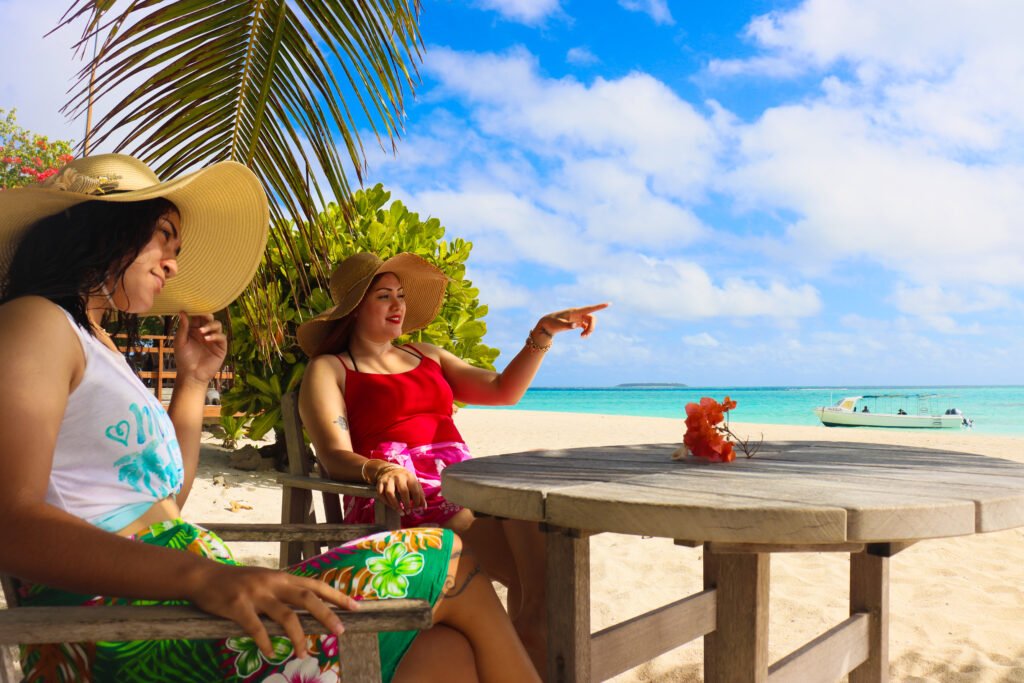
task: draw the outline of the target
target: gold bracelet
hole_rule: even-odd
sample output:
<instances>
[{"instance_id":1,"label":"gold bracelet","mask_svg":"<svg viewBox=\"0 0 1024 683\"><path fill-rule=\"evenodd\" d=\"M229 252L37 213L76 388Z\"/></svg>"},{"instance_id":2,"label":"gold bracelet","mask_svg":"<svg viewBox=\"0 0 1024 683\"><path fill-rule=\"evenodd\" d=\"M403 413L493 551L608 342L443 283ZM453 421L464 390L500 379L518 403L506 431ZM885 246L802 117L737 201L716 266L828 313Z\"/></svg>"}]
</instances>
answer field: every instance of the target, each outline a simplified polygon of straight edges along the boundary
<instances>
[{"instance_id":1,"label":"gold bracelet","mask_svg":"<svg viewBox=\"0 0 1024 683\"><path fill-rule=\"evenodd\" d=\"M373 483L375 485L379 483L384 474L397 469L403 469L400 465L393 463L388 463L376 471Z\"/></svg>"},{"instance_id":2,"label":"gold bracelet","mask_svg":"<svg viewBox=\"0 0 1024 683\"><path fill-rule=\"evenodd\" d=\"M527 350L543 353L549 350L552 346L553 342L549 341L547 345L542 346L536 343L532 336L532 331L528 335L525 342L525 346Z\"/></svg>"},{"instance_id":3,"label":"gold bracelet","mask_svg":"<svg viewBox=\"0 0 1024 683\"><path fill-rule=\"evenodd\" d=\"M372 482L367 478L366 473L366 469L367 465L371 462L371 458L367 458L362 465L360 474L363 481L367 484L372 484Z\"/></svg>"}]
</instances>

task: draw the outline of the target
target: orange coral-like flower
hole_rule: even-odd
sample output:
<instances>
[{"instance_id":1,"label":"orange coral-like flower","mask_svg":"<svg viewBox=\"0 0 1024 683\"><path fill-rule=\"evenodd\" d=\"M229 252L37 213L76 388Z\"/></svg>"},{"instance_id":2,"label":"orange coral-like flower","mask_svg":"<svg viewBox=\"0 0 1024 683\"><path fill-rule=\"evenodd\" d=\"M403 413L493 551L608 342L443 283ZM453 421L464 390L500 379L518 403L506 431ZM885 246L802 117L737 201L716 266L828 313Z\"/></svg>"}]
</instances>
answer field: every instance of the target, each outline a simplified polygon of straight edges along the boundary
<instances>
[{"instance_id":1,"label":"orange coral-like flower","mask_svg":"<svg viewBox=\"0 0 1024 683\"><path fill-rule=\"evenodd\" d=\"M704 458L713 462L729 462L735 459L733 444L726 439L728 432L716 426L725 419L725 413L738 405L727 396L721 404L713 399L704 396L699 403L688 403L685 408L687 416L685 422L687 428L684 438L684 445L694 456Z\"/></svg>"}]
</instances>

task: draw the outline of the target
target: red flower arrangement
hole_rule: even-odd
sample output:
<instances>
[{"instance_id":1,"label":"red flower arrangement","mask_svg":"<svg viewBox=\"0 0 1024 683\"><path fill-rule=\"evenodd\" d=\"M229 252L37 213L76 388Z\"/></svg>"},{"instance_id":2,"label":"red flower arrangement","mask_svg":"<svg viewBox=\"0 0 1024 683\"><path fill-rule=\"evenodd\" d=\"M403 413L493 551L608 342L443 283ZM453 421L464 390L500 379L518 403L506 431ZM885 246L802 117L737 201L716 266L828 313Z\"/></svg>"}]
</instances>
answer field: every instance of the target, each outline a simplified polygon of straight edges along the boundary
<instances>
[{"instance_id":1,"label":"red flower arrangement","mask_svg":"<svg viewBox=\"0 0 1024 683\"><path fill-rule=\"evenodd\" d=\"M761 444L750 446L748 440L741 439L729 428L726 414L738 404L727 396L721 404L709 397L702 397L699 403L690 403L686 405L686 429L682 447L672 455L676 460L691 455L714 462L732 462L735 458L734 445L738 446L748 458L754 457Z\"/></svg>"}]
</instances>

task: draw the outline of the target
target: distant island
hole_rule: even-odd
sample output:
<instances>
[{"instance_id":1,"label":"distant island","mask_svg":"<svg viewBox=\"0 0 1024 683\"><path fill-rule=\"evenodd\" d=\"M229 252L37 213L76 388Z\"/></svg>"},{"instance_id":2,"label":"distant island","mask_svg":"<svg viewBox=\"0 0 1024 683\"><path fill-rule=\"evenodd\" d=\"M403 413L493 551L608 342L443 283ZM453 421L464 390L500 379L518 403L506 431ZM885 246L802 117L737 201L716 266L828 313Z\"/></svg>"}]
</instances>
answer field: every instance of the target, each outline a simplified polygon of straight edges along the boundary
<instances>
[{"instance_id":1,"label":"distant island","mask_svg":"<svg viewBox=\"0 0 1024 683\"><path fill-rule=\"evenodd\" d=\"M616 385L616 388L686 388L688 385L680 383L624 383Z\"/></svg>"}]
</instances>

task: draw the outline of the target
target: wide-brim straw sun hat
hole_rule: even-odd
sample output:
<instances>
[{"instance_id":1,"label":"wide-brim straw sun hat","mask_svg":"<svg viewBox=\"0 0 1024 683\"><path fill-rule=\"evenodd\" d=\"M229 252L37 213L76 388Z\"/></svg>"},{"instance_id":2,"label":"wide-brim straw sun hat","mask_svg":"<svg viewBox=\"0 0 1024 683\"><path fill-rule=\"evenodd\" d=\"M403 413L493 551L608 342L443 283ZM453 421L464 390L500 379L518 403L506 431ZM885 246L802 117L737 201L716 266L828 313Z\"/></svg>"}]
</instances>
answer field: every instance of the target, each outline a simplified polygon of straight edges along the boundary
<instances>
[{"instance_id":1,"label":"wide-brim straw sun hat","mask_svg":"<svg viewBox=\"0 0 1024 683\"><path fill-rule=\"evenodd\" d=\"M151 315L171 315L183 310L190 314L210 313L224 308L237 298L253 277L265 249L269 226L268 198L257 177L243 164L227 161L163 182L143 162L124 154L101 154L72 161L41 185L0 191L0 284L4 281L21 238L35 222L87 201L124 203L163 198L173 203L180 214L181 251L177 259L179 274L169 280L147 313Z\"/></svg>"},{"instance_id":2,"label":"wide-brim straw sun hat","mask_svg":"<svg viewBox=\"0 0 1024 683\"><path fill-rule=\"evenodd\" d=\"M315 355L341 319L353 311L361 302L374 278L381 273L393 273L399 278L404 291L406 312L402 328L403 333L413 332L429 325L440 311L449 279L442 271L424 259L412 253L400 253L386 260L367 252L360 252L347 258L335 267L330 279L330 289L335 306L327 311L299 326L297 333L298 344L308 356Z\"/></svg>"}]
</instances>

